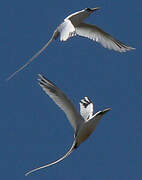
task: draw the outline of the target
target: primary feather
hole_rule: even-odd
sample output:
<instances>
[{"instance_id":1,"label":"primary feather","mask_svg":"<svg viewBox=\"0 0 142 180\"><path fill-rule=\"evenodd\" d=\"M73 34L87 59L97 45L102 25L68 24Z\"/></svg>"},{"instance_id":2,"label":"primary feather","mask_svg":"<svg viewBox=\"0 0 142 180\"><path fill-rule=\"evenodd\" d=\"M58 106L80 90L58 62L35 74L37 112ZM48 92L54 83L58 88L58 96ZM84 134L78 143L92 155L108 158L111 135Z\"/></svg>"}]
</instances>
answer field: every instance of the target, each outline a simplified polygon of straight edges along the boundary
<instances>
[{"instance_id":1,"label":"primary feather","mask_svg":"<svg viewBox=\"0 0 142 180\"><path fill-rule=\"evenodd\" d=\"M71 101L65 94L65 93L60 90L56 85L51 82L46 78L43 76L39 74L40 79L39 82L40 85L43 89L52 99L65 113L74 129L76 132L77 127L82 123L83 123L84 120L83 119L79 113L76 109L74 105Z\"/></svg>"},{"instance_id":2,"label":"primary feather","mask_svg":"<svg viewBox=\"0 0 142 180\"><path fill-rule=\"evenodd\" d=\"M79 24L76 28L76 34L80 36L86 37L94 41L101 43L103 47L107 48L111 50L112 49L116 51L123 52L130 51L128 50L132 50L135 49L131 47L126 45L113 37L109 34L104 31L100 28L94 25L89 24L85 23L83 23Z\"/></svg>"}]
</instances>

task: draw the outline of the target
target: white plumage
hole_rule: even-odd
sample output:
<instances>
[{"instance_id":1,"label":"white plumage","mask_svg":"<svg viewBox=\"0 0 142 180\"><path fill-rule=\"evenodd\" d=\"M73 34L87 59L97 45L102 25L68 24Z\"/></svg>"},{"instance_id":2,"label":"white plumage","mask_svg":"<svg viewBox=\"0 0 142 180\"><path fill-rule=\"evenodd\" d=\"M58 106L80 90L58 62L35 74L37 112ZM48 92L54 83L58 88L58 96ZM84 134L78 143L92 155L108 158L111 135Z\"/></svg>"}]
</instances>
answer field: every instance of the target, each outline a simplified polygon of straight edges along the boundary
<instances>
[{"instance_id":1,"label":"white plumage","mask_svg":"<svg viewBox=\"0 0 142 180\"><path fill-rule=\"evenodd\" d=\"M85 120L87 121L88 119L92 118L92 117L94 113L94 109L93 104L89 98L87 97L86 97L80 101L80 113L81 115L84 119Z\"/></svg>"},{"instance_id":2,"label":"white plumage","mask_svg":"<svg viewBox=\"0 0 142 180\"><path fill-rule=\"evenodd\" d=\"M60 31L60 41L65 41L69 39L71 37L75 35L75 28L72 24L70 20L67 19L65 20L64 21L58 28L59 33Z\"/></svg>"},{"instance_id":3,"label":"white plumage","mask_svg":"<svg viewBox=\"0 0 142 180\"><path fill-rule=\"evenodd\" d=\"M30 174L31 173L43 168L51 166L61 161L67 157L83 142L89 137L96 128L96 127L98 123L105 113L106 113L112 109L110 108L108 108L102 111L100 111L95 114L93 114L93 104L89 98L87 97L86 97L80 101L80 114L77 110L72 102L67 96L64 92L63 92L54 84L42 75L39 75L40 79L39 78L39 83L40 85L43 89L52 99L65 113L70 122L74 129L74 141L72 146L68 152L62 157L55 161L51 163L32 170L27 173L26 172L26 176Z\"/></svg>"},{"instance_id":4,"label":"white plumage","mask_svg":"<svg viewBox=\"0 0 142 180\"><path fill-rule=\"evenodd\" d=\"M31 62L41 54L50 44L52 42L58 38L60 35L60 40L62 41L66 41L71 37L77 35L81 36L86 37L102 44L105 48L112 49L119 52L124 52L135 49L136 48L133 48L124 44L118 40L114 38L109 34L104 31L98 27L97 26L85 23L83 21L95 11L101 8L96 7L98 8L86 8L80 11L74 13L70 15L66 18L64 19L63 23L60 24L54 32L51 38L40 51L39 51L24 65L11 75L7 80L11 79L16 74L23 69Z\"/></svg>"}]
</instances>

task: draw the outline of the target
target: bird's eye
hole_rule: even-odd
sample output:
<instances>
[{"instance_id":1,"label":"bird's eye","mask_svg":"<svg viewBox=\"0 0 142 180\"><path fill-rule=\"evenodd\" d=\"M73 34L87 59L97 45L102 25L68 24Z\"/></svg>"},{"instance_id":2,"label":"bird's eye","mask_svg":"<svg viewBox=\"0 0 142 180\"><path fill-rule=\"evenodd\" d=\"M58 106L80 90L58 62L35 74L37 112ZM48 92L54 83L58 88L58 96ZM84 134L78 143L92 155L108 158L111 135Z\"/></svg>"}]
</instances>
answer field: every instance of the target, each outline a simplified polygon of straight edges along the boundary
<instances>
[{"instance_id":1,"label":"bird's eye","mask_svg":"<svg viewBox=\"0 0 142 180\"><path fill-rule=\"evenodd\" d=\"M93 11L89 8L84 9L89 12L91 11Z\"/></svg>"}]
</instances>

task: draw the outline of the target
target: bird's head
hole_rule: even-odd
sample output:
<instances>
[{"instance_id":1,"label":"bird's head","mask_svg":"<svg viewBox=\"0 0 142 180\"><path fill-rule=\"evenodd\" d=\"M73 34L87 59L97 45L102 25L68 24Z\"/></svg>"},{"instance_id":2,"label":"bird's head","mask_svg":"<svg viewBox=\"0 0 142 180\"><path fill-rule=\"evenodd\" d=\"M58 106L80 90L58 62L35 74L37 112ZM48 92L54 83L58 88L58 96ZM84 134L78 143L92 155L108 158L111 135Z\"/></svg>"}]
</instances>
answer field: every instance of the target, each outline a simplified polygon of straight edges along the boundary
<instances>
[{"instance_id":1,"label":"bird's head","mask_svg":"<svg viewBox=\"0 0 142 180\"><path fill-rule=\"evenodd\" d=\"M85 11L93 13L95 11L100 9L100 7L95 7L97 8L85 8Z\"/></svg>"}]
</instances>

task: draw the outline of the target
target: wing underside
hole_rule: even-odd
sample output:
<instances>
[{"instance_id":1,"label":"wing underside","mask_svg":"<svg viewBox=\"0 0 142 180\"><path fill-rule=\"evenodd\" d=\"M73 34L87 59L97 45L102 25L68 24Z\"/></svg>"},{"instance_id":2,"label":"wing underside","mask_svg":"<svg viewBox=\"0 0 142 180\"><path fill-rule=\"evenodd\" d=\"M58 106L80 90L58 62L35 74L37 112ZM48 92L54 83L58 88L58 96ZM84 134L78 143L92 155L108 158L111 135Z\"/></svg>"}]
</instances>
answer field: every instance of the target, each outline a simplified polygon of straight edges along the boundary
<instances>
[{"instance_id":1,"label":"wing underside","mask_svg":"<svg viewBox=\"0 0 142 180\"><path fill-rule=\"evenodd\" d=\"M116 50L114 51L124 52L134 49L136 49L126 45L113 37L109 34L104 31L98 27L97 26L85 23L83 23L79 24L76 28L76 34L80 36L86 37L90 39L100 43L106 48Z\"/></svg>"},{"instance_id":2,"label":"wing underside","mask_svg":"<svg viewBox=\"0 0 142 180\"><path fill-rule=\"evenodd\" d=\"M74 129L76 132L77 127L83 122L83 119L79 113L76 109L74 105L68 97L54 84L46 78L44 76L40 75L39 74L40 80L39 78L39 83L40 85L43 89L52 99L65 113Z\"/></svg>"}]
</instances>

